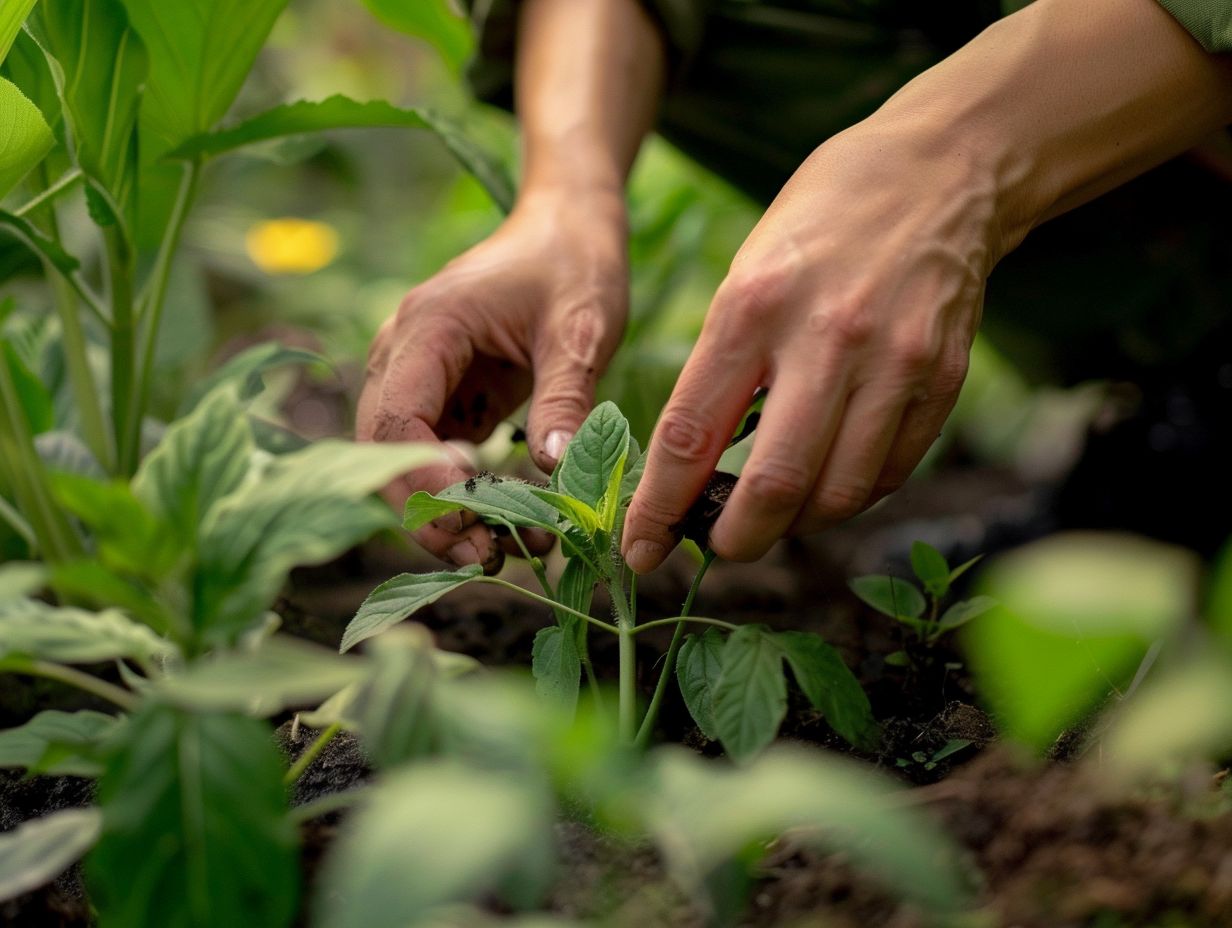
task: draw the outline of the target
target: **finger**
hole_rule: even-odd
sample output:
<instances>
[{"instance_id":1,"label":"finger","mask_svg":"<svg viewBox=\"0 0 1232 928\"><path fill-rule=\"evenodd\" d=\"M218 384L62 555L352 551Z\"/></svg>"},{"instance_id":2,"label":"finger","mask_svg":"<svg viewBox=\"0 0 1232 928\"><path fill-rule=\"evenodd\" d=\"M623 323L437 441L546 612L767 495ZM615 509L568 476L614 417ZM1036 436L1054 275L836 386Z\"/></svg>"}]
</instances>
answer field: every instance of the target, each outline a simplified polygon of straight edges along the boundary
<instances>
[{"instance_id":1,"label":"finger","mask_svg":"<svg viewBox=\"0 0 1232 928\"><path fill-rule=\"evenodd\" d=\"M796 363L789 373L776 377L759 421L752 452L710 536L710 546L725 560L750 561L761 557L789 529L809 497L839 426L846 400L846 374L842 357L835 353L818 369Z\"/></svg>"},{"instance_id":2,"label":"finger","mask_svg":"<svg viewBox=\"0 0 1232 928\"><path fill-rule=\"evenodd\" d=\"M910 391L870 384L854 392L850 398L832 446L808 501L791 528L793 534L808 533L845 520L861 512L869 503L875 485L884 465L910 399Z\"/></svg>"},{"instance_id":3,"label":"finger","mask_svg":"<svg viewBox=\"0 0 1232 928\"><path fill-rule=\"evenodd\" d=\"M530 372L506 360L490 356L477 354L457 387L448 398L437 426L438 436L443 439L456 439L477 444L487 439L498 424L517 410L529 393L532 380Z\"/></svg>"},{"instance_id":4,"label":"finger","mask_svg":"<svg viewBox=\"0 0 1232 928\"><path fill-rule=\"evenodd\" d=\"M512 535L504 525L494 525L493 529L502 550L508 555L519 557L524 557L522 546L533 556L541 556L547 554L553 548L555 539L550 533L538 529L526 528L518 528L518 536L521 540L521 544Z\"/></svg>"},{"instance_id":5,"label":"finger","mask_svg":"<svg viewBox=\"0 0 1232 928\"><path fill-rule=\"evenodd\" d=\"M548 331L537 342L534 361L535 373L527 424L527 444L533 460L546 473L554 468L565 448L592 408L596 381L610 358L618 332L612 332L607 313L597 305L584 305L566 312L553 314L547 323Z\"/></svg>"},{"instance_id":6,"label":"finger","mask_svg":"<svg viewBox=\"0 0 1232 928\"><path fill-rule=\"evenodd\" d=\"M628 565L637 573L644 573L658 566L677 542L674 530L706 484L764 374L764 363L749 356L722 350L728 347L725 338L709 337L704 329L655 428L649 447L646 468L627 514L621 549Z\"/></svg>"}]
</instances>

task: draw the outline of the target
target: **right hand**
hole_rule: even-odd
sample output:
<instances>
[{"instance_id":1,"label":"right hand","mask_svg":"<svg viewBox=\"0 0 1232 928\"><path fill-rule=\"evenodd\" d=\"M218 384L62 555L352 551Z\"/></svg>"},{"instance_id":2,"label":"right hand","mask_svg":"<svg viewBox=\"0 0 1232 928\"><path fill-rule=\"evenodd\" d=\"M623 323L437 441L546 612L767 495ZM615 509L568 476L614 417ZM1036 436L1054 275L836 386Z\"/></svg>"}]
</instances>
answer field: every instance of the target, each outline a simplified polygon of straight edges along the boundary
<instances>
[{"instance_id":1,"label":"right hand","mask_svg":"<svg viewBox=\"0 0 1232 928\"><path fill-rule=\"evenodd\" d=\"M627 317L628 289L625 212L622 197L554 193L523 195L514 211L492 236L449 263L437 275L412 289L373 340L357 415L357 438L362 441L481 442L530 396L526 433L534 463L548 473L592 407L595 384L618 346ZM457 513L423 527L413 536L426 550L455 565L481 563L489 573L499 569L505 553L518 553L513 539L499 539L471 513ZM398 511L415 491L437 492L471 475L458 460L421 468L394 481L382 493ZM523 535L533 553L546 551L551 539Z\"/></svg>"}]
</instances>

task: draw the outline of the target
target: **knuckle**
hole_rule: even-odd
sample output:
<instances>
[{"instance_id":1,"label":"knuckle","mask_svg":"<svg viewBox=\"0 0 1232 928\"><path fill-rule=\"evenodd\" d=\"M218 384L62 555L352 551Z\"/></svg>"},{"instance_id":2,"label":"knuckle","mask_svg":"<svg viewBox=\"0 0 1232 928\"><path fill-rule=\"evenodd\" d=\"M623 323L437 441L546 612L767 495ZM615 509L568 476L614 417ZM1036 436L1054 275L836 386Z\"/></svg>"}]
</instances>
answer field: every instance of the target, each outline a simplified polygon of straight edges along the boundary
<instances>
[{"instance_id":1,"label":"knuckle","mask_svg":"<svg viewBox=\"0 0 1232 928\"><path fill-rule=\"evenodd\" d=\"M901 374L912 379L920 377L932 370L937 360L938 354L937 349L927 338L913 336L900 339L889 348L889 363Z\"/></svg>"},{"instance_id":2,"label":"knuckle","mask_svg":"<svg viewBox=\"0 0 1232 928\"><path fill-rule=\"evenodd\" d=\"M766 461L741 476L739 484L745 486L745 491L751 500L763 507L777 510L797 507L807 499L814 478L799 466L783 461Z\"/></svg>"},{"instance_id":3,"label":"knuckle","mask_svg":"<svg viewBox=\"0 0 1232 928\"><path fill-rule=\"evenodd\" d=\"M761 320L787 298L798 275L798 270L793 262L782 260L773 262L762 261L745 266L734 266L722 283L716 295L716 307L720 308L723 315L737 321L753 322Z\"/></svg>"},{"instance_id":4,"label":"knuckle","mask_svg":"<svg viewBox=\"0 0 1232 928\"><path fill-rule=\"evenodd\" d=\"M716 437L701 415L691 409L676 407L665 412L655 431L655 437L658 447L671 458L683 463L706 463L716 455Z\"/></svg>"},{"instance_id":5,"label":"knuckle","mask_svg":"<svg viewBox=\"0 0 1232 928\"><path fill-rule=\"evenodd\" d=\"M827 520L840 521L850 518L862 511L869 496L869 488L848 483L827 483L818 490L812 501L812 508L817 516Z\"/></svg>"},{"instance_id":6,"label":"knuckle","mask_svg":"<svg viewBox=\"0 0 1232 928\"><path fill-rule=\"evenodd\" d=\"M870 300L857 296L838 300L813 311L807 318L807 329L843 349L850 350L867 346L878 333L878 322Z\"/></svg>"},{"instance_id":7,"label":"knuckle","mask_svg":"<svg viewBox=\"0 0 1232 928\"><path fill-rule=\"evenodd\" d=\"M967 350L950 350L943 353L937 364L933 379L933 392L942 396L949 396L958 392L965 380L968 371L969 361Z\"/></svg>"},{"instance_id":8,"label":"knuckle","mask_svg":"<svg viewBox=\"0 0 1232 928\"><path fill-rule=\"evenodd\" d=\"M593 301L570 304L555 313L552 321L549 341L554 349L560 351L573 365L585 368L588 372L593 373L597 365L601 348L607 340L610 330L605 315Z\"/></svg>"}]
</instances>

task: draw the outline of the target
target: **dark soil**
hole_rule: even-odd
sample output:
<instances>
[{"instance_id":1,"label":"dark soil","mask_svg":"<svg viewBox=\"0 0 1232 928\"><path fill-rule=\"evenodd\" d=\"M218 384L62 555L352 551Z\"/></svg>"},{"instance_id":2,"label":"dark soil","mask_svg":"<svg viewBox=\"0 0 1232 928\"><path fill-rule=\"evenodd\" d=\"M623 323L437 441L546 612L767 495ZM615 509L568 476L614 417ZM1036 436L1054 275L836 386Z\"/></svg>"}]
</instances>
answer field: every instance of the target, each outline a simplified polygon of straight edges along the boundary
<instances>
[{"instance_id":1,"label":"dark soil","mask_svg":"<svg viewBox=\"0 0 1232 928\"><path fill-rule=\"evenodd\" d=\"M1050 529L1046 490L1023 486L1001 473L948 473L910 487L884 508L810 542L787 542L762 564L717 564L698 598L695 613L819 632L838 649L865 685L886 733L882 751L862 758L914 786L907 800L933 812L966 851L972 873L988 928L1198 928L1232 925L1232 820L1207 780L1190 795L1116 797L1101 789L1098 778L1086 764L1055 761L1037 768L1023 767L993 742L993 725L980 708L958 654L916 652L910 667L890 666L884 656L905 647L898 627L860 605L846 590L846 578L871 571L905 574L911 541L926 539L955 561L1029 540ZM667 879L652 848L629 846L571 821L558 826L565 872L547 901L552 911L568 917L598 917L611 926L691 928L708 924L701 909ZM852 871L841 855L824 855L782 840L771 847L749 892L747 907L733 925L836 928L928 928L921 916ZM389 540L357 550L330 566L296 572L279 610L289 631L331 646L370 588L393 573L436 566ZM545 610L496 588L485 586L442 600L419 616L444 648L473 656L490 665L526 665ZM0 778L0 829L63 806L88 802L90 785L80 780ZM49 887L0 908L0 924L33 926L89 924L77 874L72 870ZM354 787L371 775L355 739L338 737L310 768L291 798L298 804ZM647 618L677 612L692 566L681 556L641 584L638 606ZM851 752L797 692L781 737ZM713 756L721 751L694 728L677 696L665 702L659 735ZM335 811L303 826L305 874L310 881L346 815ZM654 662L667 646L668 631L639 641L644 689L652 687ZM278 740L292 758L308 746L316 732L280 727ZM591 655L602 675L614 676L615 643L595 638ZM529 582L518 564L510 562L505 576ZM30 702L24 697L5 704L23 713Z\"/></svg>"}]
</instances>

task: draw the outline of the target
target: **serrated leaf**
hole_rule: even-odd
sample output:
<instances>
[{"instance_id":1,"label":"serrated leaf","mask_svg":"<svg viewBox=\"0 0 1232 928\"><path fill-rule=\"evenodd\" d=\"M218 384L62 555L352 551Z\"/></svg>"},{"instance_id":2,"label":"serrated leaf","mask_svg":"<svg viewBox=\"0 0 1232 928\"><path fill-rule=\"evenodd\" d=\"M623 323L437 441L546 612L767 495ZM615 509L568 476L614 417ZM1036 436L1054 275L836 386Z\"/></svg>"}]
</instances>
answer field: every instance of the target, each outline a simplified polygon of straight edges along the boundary
<instances>
[{"instance_id":1,"label":"serrated leaf","mask_svg":"<svg viewBox=\"0 0 1232 928\"><path fill-rule=\"evenodd\" d=\"M834 648L812 633L790 631L776 633L775 638L780 645L799 686L814 707L823 713L829 725L848 742L864 750L875 750L880 740L880 732L866 693Z\"/></svg>"},{"instance_id":2,"label":"serrated leaf","mask_svg":"<svg viewBox=\"0 0 1232 928\"><path fill-rule=\"evenodd\" d=\"M24 95L18 87L7 79L0 78L0 197L7 195L51 149L54 143L54 137L38 107Z\"/></svg>"},{"instance_id":3,"label":"serrated leaf","mask_svg":"<svg viewBox=\"0 0 1232 928\"><path fill-rule=\"evenodd\" d=\"M542 860L551 853L554 816L543 788L535 778L481 770L453 761L436 761L395 772L373 790L369 800L352 814L347 828L328 861L319 885L318 924L332 928L405 928L445 904L470 901L514 878L542 874Z\"/></svg>"},{"instance_id":4,"label":"serrated leaf","mask_svg":"<svg viewBox=\"0 0 1232 928\"><path fill-rule=\"evenodd\" d=\"M340 652L346 652L359 643L406 619L420 609L470 581L483 575L482 565L468 565L455 571L424 574L401 574L380 585L369 595L345 630L340 648Z\"/></svg>"},{"instance_id":5,"label":"serrated leaf","mask_svg":"<svg viewBox=\"0 0 1232 928\"><path fill-rule=\"evenodd\" d=\"M915 585L907 581L892 577L880 575L872 575L853 579L849 583L849 587L863 602L885 615L893 618L914 620L919 618L924 613L927 604L923 596Z\"/></svg>"},{"instance_id":6,"label":"serrated leaf","mask_svg":"<svg viewBox=\"0 0 1232 928\"><path fill-rule=\"evenodd\" d=\"M721 675L724 638L718 630L712 627L701 634L688 634L679 653L676 667L678 683L686 705L694 721L705 736L713 741L719 739L714 707L714 691Z\"/></svg>"},{"instance_id":7,"label":"serrated leaf","mask_svg":"<svg viewBox=\"0 0 1232 928\"><path fill-rule=\"evenodd\" d=\"M507 522L513 526L539 528L559 536L563 534L556 509L535 495L536 486L517 480L478 475L432 495L419 491L408 500L404 527L412 531L449 512L467 509L482 517Z\"/></svg>"},{"instance_id":8,"label":"serrated leaf","mask_svg":"<svg viewBox=\"0 0 1232 928\"><path fill-rule=\"evenodd\" d=\"M101 837L86 861L86 879L102 926L210 928L221 925L282 927L290 922L297 907L299 876L296 833L289 817L282 779L284 766L266 725L243 716L187 713L152 702L134 715L98 786L98 799L104 813Z\"/></svg>"},{"instance_id":9,"label":"serrated leaf","mask_svg":"<svg viewBox=\"0 0 1232 928\"><path fill-rule=\"evenodd\" d=\"M97 809L68 809L26 822L11 831L0 834L0 902L14 898L48 883L78 860L93 844L99 833L101 817Z\"/></svg>"},{"instance_id":10,"label":"serrated leaf","mask_svg":"<svg viewBox=\"0 0 1232 928\"><path fill-rule=\"evenodd\" d=\"M102 772L100 749L105 740L114 733L122 722L117 717L89 710L73 712L47 710L37 714L22 726L0 731L0 767L26 769L33 775L95 777Z\"/></svg>"},{"instance_id":11,"label":"serrated leaf","mask_svg":"<svg viewBox=\"0 0 1232 928\"><path fill-rule=\"evenodd\" d=\"M586 537L593 537L601 526L599 514L589 505L573 497L548 490L533 488L532 492L580 530Z\"/></svg>"},{"instance_id":12,"label":"serrated leaf","mask_svg":"<svg viewBox=\"0 0 1232 928\"><path fill-rule=\"evenodd\" d=\"M942 598L948 593L950 585L950 568L944 556L935 548L922 541L915 541L912 546L910 556L914 573L929 594L938 599Z\"/></svg>"},{"instance_id":13,"label":"serrated leaf","mask_svg":"<svg viewBox=\"0 0 1232 928\"><path fill-rule=\"evenodd\" d=\"M976 596L971 599L957 602L951 605L941 616L938 625L939 633L957 628L969 622L992 609L997 605L996 599L986 596Z\"/></svg>"},{"instance_id":14,"label":"serrated leaf","mask_svg":"<svg viewBox=\"0 0 1232 928\"><path fill-rule=\"evenodd\" d=\"M132 484L133 492L157 518L173 527L182 541L195 545L198 528L213 506L240 486L249 470L253 448L252 436L243 411L234 392L226 387L214 391L187 416L172 423L156 447L144 460Z\"/></svg>"},{"instance_id":15,"label":"serrated leaf","mask_svg":"<svg viewBox=\"0 0 1232 928\"><path fill-rule=\"evenodd\" d=\"M570 713L576 709L580 685L581 663L574 635L567 629L558 625L541 629L535 636L532 651L532 673L536 681L536 690L539 695L556 703Z\"/></svg>"},{"instance_id":16,"label":"serrated leaf","mask_svg":"<svg viewBox=\"0 0 1232 928\"><path fill-rule=\"evenodd\" d=\"M0 603L0 657L19 656L64 663L93 663L124 658L148 661L174 653L174 646L145 626L135 622L116 610L91 612L71 607L59 607L33 600L13 600Z\"/></svg>"},{"instance_id":17,"label":"serrated leaf","mask_svg":"<svg viewBox=\"0 0 1232 928\"><path fill-rule=\"evenodd\" d=\"M627 457L630 439L628 422L613 402L608 401L600 404L591 412L568 445L559 463L557 481L553 489L579 500L595 510L600 506L611 485L613 473L622 468Z\"/></svg>"},{"instance_id":18,"label":"serrated leaf","mask_svg":"<svg viewBox=\"0 0 1232 928\"><path fill-rule=\"evenodd\" d=\"M363 678L371 669L364 660L342 658L332 651L282 635L269 638L254 650L225 652L194 662L181 672L166 677L155 684L154 689L165 701L184 708L204 711L239 712L255 716L269 716L284 709L313 704Z\"/></svg>"},{"instance_id":19,"label":"serrated leaf","mask_svg":"<svg viewBox=\"0 0 1232 928\"><path fill-rule=\"evenodd\" d=\"M722 669L713 693L715 729L727 753L736 761L748 761L773 741L786 712L787 694L783 666L783 652L768 629L759 625L746 625L729 634L722 652Z\"/></svg>"}]
</instances>

